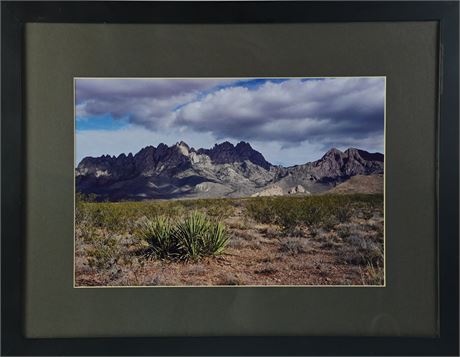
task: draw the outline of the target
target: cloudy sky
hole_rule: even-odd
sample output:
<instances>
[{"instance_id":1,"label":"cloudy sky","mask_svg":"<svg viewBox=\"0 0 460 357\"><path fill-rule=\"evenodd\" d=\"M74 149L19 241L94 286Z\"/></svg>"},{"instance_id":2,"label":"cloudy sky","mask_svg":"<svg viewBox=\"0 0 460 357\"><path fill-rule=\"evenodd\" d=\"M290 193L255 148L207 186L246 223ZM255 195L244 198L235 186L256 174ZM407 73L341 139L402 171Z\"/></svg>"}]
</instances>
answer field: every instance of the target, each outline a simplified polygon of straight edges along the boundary
<instances>
[{"instance_id":1,"label":"cloudy sky","mask_svg":"<svg viewBox=\"0 0 460 357\"><path fill-rule=\"evenodd\" d=\"M385 79L381 77L372 78L356 77L356 78L232 79L76 79L76 164L85 156L115 155L133 153L148 145L158 146L161 142L172 145L181 140L196 148L209 148L213 145L227 140L235 144L242 140L247 141L273 164L289 165L300 164L320 158L328 149L335 147L344 150L349 147L355 147L374 152L383 152L384 136L384 111Z\"/></svg>"}]
</instances>

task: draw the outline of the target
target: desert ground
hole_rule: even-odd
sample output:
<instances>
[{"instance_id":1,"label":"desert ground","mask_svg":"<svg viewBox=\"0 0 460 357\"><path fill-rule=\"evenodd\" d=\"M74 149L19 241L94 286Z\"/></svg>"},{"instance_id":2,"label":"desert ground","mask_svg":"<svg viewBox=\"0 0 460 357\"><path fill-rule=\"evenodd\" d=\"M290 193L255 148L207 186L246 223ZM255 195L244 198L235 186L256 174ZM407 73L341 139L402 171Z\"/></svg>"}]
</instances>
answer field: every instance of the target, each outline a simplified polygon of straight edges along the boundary
<instances>
[{"instance_id":1,"label":"desert ground","mask_svg":"<svg viewBox=\"0 0 460 357\"><path fill-rule=\"evenodd\" d=\"M380 286L384 284L384 232L383 194L334 194L215 199L126 202L92 202L90 197L77 194L75 230L75 286L172 286L337 285L367 285ZM195 217L213 232L218 232L213 236L208 234L211 248L194 250L194 245L179 245L169 240L168 234L186 233L196 228L191 218ZM205 244L204 238L197 243Z\"/></svg>"}]
</instances>

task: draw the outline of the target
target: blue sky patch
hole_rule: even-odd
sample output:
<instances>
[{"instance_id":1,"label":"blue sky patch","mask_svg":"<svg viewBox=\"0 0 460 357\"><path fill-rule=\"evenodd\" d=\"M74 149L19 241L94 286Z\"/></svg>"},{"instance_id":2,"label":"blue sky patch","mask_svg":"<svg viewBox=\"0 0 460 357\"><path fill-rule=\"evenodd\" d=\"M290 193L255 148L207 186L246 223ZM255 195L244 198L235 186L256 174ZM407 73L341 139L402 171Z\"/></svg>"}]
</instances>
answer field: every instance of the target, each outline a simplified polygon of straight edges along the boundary
<instances>
[{"instance_id":1,"label":"blue sky patch","mask_svg":"<svg viewBox=\"0 0 460 357\"><path fill-rule=\"evenodd\" d=\"M94 116L82 118L76 117L76 131L95 130L118 130L122 128L126 127L130 125L128 116L118 119L114 119L111 114L106 114L102 116Z\"/></svg>"}]
</instances>

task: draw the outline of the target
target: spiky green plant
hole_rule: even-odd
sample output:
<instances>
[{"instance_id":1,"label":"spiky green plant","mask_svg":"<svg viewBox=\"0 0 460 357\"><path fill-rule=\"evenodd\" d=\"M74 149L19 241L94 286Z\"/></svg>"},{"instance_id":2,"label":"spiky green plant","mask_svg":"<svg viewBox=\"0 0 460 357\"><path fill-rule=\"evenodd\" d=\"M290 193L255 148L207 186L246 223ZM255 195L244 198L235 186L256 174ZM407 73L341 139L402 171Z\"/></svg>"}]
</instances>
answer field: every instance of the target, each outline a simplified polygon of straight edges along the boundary
<instances>
[{"instance_id":1,"label":"spiky green plant","mask_svg":"<svg viewBox=\"0 0 460 357\"><path fill-rule=\"evenodd\" d=\"M175 224L172 223L171 219L164 216L160 216L145 222L140 230L140 237L147 241L151 250L156 257L187 260L188 259L198 259L204 256L210 256L222 254L228 241L228 236L224 225L212 220L204 213L198 211L194 211L183 219Z\"/></svg>"},{"instance_id":2,"label":"spiky green plant","mask_svg":"<svg viewBox=\"0 0 460 357\"><path fill-rule=\"evenodd\" d=\"M173 230L174 228L169 218L164 216L158 216L153 219L145 221L142 225L139 231L140 238L144 239L148 244L155 256L159 258L163 258L172 257L179 254L179 249L173 235Z\"/></svg>"},{"instance_id":3,"label":"spiky green plant","mask_svg":"<svg viewBox=\"0 0 460 357\"><path fill-rule=\"evenodd\" d=\"M209 227L204 240L204 253L207 255L218 255L222 254L229 240L229 237L226 231L225 226L221 223L216 222L212 222Z\"/></svg>"},{"instance_id":4,"label":"spiky green plant","mask_svg":"<svg viewBox=\"0 0 460 357\"><path fill-rule=\"evenodd\" d=\"M181 257L187 259L196 259L203 255L205 248L208 232L210 228L210 222L206 215L198 211L194 211L183 220L179 222L174 229L173 235L181 251Z\"/></svg>"}]
</instances>

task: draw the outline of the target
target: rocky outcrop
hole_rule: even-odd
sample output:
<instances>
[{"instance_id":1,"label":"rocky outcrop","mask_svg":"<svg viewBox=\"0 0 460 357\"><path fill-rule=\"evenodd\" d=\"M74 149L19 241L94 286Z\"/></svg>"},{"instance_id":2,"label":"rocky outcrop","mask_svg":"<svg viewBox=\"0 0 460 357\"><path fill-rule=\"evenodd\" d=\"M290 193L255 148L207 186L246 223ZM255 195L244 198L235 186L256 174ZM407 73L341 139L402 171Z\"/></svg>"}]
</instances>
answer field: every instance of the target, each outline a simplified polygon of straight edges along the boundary
<instances>
[{"instance_id":1,"label":"rocky outcrop","mask_svg":"<svg viewBox=\"0 0 460 357\"><path fill-rule=\"evenodd\" d=\"M381 174L384 170L384 158L383 154L377 153L369 153L366 151L353 148L350 148L343 152L334 148L328 151L322 158L316 161L302 165L287 168L286 175L291 175L296 176L307 177L312 180L324 183L335 183L344 181L355 175L362 175Z\"/></svg>"},{"instance_id":2,"label":"rocky outcrop","mask_svg":"<svg viewBox=\"0 0 460 357\"><path fill-rule=\"evenodd\" d=\"M229 164L237 162L243 162L248 161L267 170L269 170L272 165L266 161L262 154L252 148L250 144L243 141L240 142L235 146L227 141L220 144L216 144L212 149L199 149L197 153L206 155L210 157L213 164Z\"/></svg>"},{"instance_id":3,"label":"rocky outcrop","mask_svg":"<svg viewBox=\"0 0 460 357\"><path fill-rule=\"evenodd\" d=\"M348 178L357 175L361 175L378 174L383 173L384 165L384 158L382 154L376 153L372 154L365 151L353 148L349 148L345 152L335 149L330 150L319 160L312 163L310 169L313 175L317 177L321 180L335 180L338 178Z\"/></svg>"},{"instance_id":4,"label":"rocky outcrop","mask_svg":"<svg viewBox=\"0 0 460 357\"><path fill-rule=\"evenodd\" d=\"M305 190L305 188L301 185L297 185L289 189L287 193L290 194L296 194L305 193L309 194L309 192Z\"/></svg>"},{"instance_id":5,"label":"rocky outcrop","mask_svg":"<svg viewBox=\"0 0 460 357\"><path fill-rule=\"evenodd\" d=\"M280 186L274 185L250 196L254 197L258 197L275 196L280 196L284 195L283 189Z\"/></svg>"}]
</instances>

